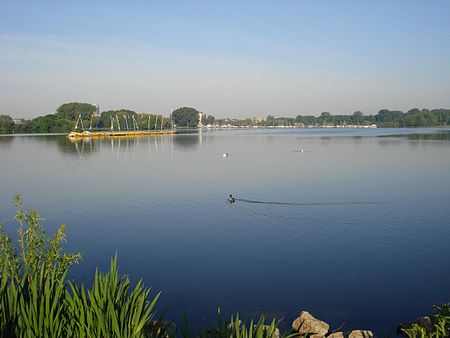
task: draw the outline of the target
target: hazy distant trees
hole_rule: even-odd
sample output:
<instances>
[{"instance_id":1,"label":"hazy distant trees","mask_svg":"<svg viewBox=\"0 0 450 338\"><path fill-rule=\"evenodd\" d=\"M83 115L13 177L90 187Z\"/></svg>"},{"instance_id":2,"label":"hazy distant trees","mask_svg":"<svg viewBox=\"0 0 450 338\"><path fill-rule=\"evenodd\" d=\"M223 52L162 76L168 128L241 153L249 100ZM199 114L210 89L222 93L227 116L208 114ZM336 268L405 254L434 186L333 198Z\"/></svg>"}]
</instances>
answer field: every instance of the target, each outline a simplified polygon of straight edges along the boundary
<instances>
[{"instance_id":1,"label":"hazy distant trees","mask_svg":"<svg viewBox=\"0 0 450 338\"><path fill-rule=\"evenodd\" d=\"M382 109L375 115L364 115L361 111L357 111L350 115L332 115L327 112L322 113L319 117L309 115L307 116L298 115L296 118L296 122L301 124L314 126L315 125L332 125L336 126L343 125L366 125L377 124L378 127L384 127L388 128L393 127L427 127L446 126L450 125L450 109L436 109L432 110L414 108L405 113L401 111L395 110Z\"/></svg>"},{"instance_id":2,"label":"hazy distant trees","mask_svg":"<svg viewBox=\"0 0 450 338\"><path fill-rule=\"evenodd\" d=\"M215 121L215 117L211 115L207 115L207 116L205 115L203 123L205 125L213 125Z\"/></svg>"},{"instance_id":3,"label":"hazy distant trees","mask_svg":"<svg viewBox=\"0 0 450 338\"><path fill-rule=\"evenodd\" d=\"M360 111L355 111L352 116L352 120L353 124L362 124L364 120L364 114Z\"/></svg>"},{"instance_id":4,"label":"hazy distant trees","mask_svg":"<svg viewBox=\"0 0 450 338\"><path fill-rule=\"evenodd\" d=\"M399 111L391 111L387 109L381 109L375 117L376 123L381 124L385 127L397 127L401 124L400 123L401 118L402 120L403 112Z\"/></svg>"},{"instance_id":5,"label":"hazy distant trees","mask_svg":"<svg viewBox=\"0 0 450 338\"><path fill-rule=\"evenodd\" d=\"M117 129L117 122L122 130L133 130L137 126L139 130L167 129L171 127L170 119L161 115L137 113L127 109L111 110L102 112L100 117L91 117L96 107L88 103L71 102L61 105L55 114L49 114L29 120L22 120L17 123L8 115L0 115L0 133L63 133L71 131L74 127L79 114L81 113L84 128L94 130L111 129L111 119L114 118L114 128ZM395 110L382 109L375 115L365 115L360 111L356 111L352 114L346 115L333 115L328 112L323 112L320 116L306 115L299 115L295 118L279 117L268 115L265 121L255 122L250 119L216 119L211 115L203 115L202 124L211 124L243 126L259 125L264 126L290 126L295 124L309 126L320 126L327 125L331 126L356 125L370 125L375 123L379 127L427 127L450 126L450 109L433 109L433 110L413 108L406 112ZM172 115L174 121L178 127L196 127L199 121L198 117L199 111L193 108L183 107L174 111Z\"/></svg>"}]
</instances>

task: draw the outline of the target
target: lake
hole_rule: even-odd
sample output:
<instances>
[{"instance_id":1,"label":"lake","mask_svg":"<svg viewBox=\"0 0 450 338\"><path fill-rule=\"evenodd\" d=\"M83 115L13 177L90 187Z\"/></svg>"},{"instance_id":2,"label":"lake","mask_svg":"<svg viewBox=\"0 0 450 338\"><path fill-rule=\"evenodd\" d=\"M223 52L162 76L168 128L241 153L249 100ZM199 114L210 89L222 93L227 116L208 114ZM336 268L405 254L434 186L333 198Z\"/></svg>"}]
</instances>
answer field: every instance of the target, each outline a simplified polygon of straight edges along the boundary
<instances>
[{"instance_id":1,"label":"lake","mask_svg":"<svg viewBox=\"0 0 450 338\"><path fill-rule=\"evenodd\" d=\"M106 271L111 257L118 253L120 272L129 274L134 283L141 278L155 292L161 290L160 309L170 305L167 317L180 321L185 313L196 328L215 321L218 305L225 316L238 312L245 319L261 315L283 318L284 327L288 327L300 310L306 309L335 328L343 324L343 330L372 329L380 336L394 333L398 322L410 320L430 312L432 305L450 301L450 131L435 129L265 129L191 132L182 134L123 139L104 139L73 142L61 135L17 136L0 136L0 220L10 220L15 211L11 201L14 194L20 193L25 207L37 209L46 219L45 223L51 233L62 223L67 223L68 251L83 251L84 259L80 264L71 268L71 279L90 282L96 266ZM236 196L236 202L230 205L226 199L229 194ZM14 234L15 226L9 221L8 231Z\"/></svg>"}]
</instances>

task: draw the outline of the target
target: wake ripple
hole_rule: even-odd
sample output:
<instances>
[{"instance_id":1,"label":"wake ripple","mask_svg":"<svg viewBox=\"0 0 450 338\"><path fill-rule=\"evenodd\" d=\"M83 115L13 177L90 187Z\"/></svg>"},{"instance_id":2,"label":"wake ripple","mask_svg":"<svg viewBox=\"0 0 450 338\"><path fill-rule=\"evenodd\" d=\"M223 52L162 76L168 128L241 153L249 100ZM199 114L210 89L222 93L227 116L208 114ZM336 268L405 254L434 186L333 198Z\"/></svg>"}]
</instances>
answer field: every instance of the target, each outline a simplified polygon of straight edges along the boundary
<instances>
[{"instance_id":1,"label":"wake ripple","mask_svg":"<svg viewBox=\"0 0 450 338\"><path fill-rule=\"evenodd\" d=\"M302 203L296 202L289 202L269 201L253 200L237 198L235 200L237 201L254 204L261 204L276 205L299 206L318 206L351 205L371 205L382 204L382 202L364 201L359 201L337 202L300 202Z\"/></svg>"}]
</instances>

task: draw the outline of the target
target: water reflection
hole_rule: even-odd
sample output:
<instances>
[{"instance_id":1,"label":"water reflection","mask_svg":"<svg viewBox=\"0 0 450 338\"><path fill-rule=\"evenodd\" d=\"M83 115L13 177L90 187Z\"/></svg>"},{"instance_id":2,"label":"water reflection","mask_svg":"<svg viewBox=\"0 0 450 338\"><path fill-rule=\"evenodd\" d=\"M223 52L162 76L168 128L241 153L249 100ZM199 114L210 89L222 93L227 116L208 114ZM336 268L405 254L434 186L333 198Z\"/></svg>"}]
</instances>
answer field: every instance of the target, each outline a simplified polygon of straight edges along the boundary
<instances>
[{"instance_id":1,"label":"water reflection","mask_svg":"<svg viewBox=\"0 0 450 338\"><path fill-rule=\"evenodd\" d=\"M235 131L224 131L220 134L205 130L183 130L175 135L144 136L131 138L107 138L99 139L85 138L77 140L71 140L62 135L28 135L40 143L44 143L52 146L56 144L58 149L63 153L67 155L84 156L88 158L93 156L101 151L110 151L117 154L130 153L134 153L137 151L145 151L150 153L154 153L180 151L184 152L194 150L202 146L206 142L210 143L222 135L229 136L232 132L234 137ZM407 133L394 130L389 133L380 130L380 133L371 135L376 138L379 145L384 146L393 146L412 141L450 141L450 130L428 130L428 132ZM0 147L10 147L14 142L14 140L22 136L0 136ZM350 137L354 144L360 144L365 138L359 134L353 135L351 130L345 135L339 136ZM300 130L295 134L290 133L300 142L305 139L311 138L310 134ZM321 134L319 138L324 145L332 142L333 138L331 135L325 135ZM276 140L276 136L269 134L265 136L265 140L269 142ZM251 135L244 132L236 134L236 136ZM283 134L282 130L279 134Z\"/></svg>"},{"instance_id":2,"label":"water reflection","mask_svg":"<svg viewBox=\"0 0 450 338\"><path fill-rule=\"evenodd\" d=\"M159 135L157 136L145 136L129 138L121 138L123 137L98 139L92 138L86 138L75 140L71 140L65 137L61 137L53 138L52 142L57 144L60 151L68 155L74 155L78 156L85 155L92 155L101 151L105 152L109 151L115 154L134 154L138 151L152 153L163 153L169 151L173 151L174 146L182 148L190 147L201 143L197 135L177 135Z\"/></svg>"},{"instance_id":3,"label":"water reflection","mask_svg":"<svg viewBox=\"0 0 450 338\"><path fill-rule=\"evenodd\" d=\"M408 142L411 141L442 141L446 142L450 141L450 130L444 130L446 131L441 131L426 133L399 134L385 135L381 135L377 136L378 144L385 146L391 146L408 143L410 146L415 147L425 144L421 142Z\"/></svg>"},{"instance_id":4,"label":"water reflection","mask_svg":"<svg viewBox=\"0 0 450 338\"><path fill-rule=\"evenodd\" d=\"M408 140L429 140L446 141L450 141L450 131L442 131L444 132L440 132L428 134L418 134L420 133L414 134L409 134L408 136Z\"/></svg>"},{"instance_id":5,"label":"water reflection","mask_svg":"<svg viewBox=\"0 0 450 338\"><path fill-rule=\"evenodd\" d=\"M202 132L198 133L193 134L195 133L184 134L174 135L174 145L177 149L182 151L189 150L195 148L196 148L202 145L205 137L204 137Z\"/></svg>"},{"instance_id":6,"label":"water reflection","mask_svg":"<svg viewBox=\"0 0 450 338\"><path fill-rule=\"evenodd\" d=\"M7 147L11 146L12 142L13 142L14 138L13 136L4 136L0 135L0 147Z\"/></svg>"},{"instance_id":7,"label":"water reflection","mask_svg":"<svg viewBox=\"0 0 450 338\"><path fill-rule=\"evenodd\" d=\"M438 131L434 131L426 133L421 132L405 134L393 134L379 135L378 137L383 139L388 138L402 139L409 140L429 140L446 141L450 141L450 130L436 130Z\"/></svg>"}]
</instances>

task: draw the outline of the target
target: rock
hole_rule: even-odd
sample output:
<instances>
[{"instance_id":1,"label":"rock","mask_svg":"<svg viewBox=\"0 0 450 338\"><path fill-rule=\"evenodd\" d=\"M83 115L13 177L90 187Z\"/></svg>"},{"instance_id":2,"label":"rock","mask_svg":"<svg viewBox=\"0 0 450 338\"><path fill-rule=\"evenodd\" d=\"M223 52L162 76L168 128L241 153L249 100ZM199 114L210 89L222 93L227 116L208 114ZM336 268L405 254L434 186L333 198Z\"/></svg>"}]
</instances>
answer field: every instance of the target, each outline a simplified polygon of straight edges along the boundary
<instances>
[{"instance_id":1,"label":"rock","mask_svg":"<svg viewBox=\"0 0 450 338\"><path fill-rule=\"evenodd\" d=\"M302 325L299 329L298 333L301 334L315 333L321 335L326 335L328 331L329 327L330 326L326 323L322 321L318 320L305 320Z\"/></svg>"},{"instance_id":2,"label":"rock","mask_svg":"<svg viewBox=\"0 0 450 338\"><path fill-rule=\"evenodd\" d=\"M345 337L343 332L334 332L327 336L327 338L343 338Z\"/></svg>"},{"instance_id":3,"label":"rock","mask_svg":"<svg viewBox=\"0 0 450 338\"><path fill-rule=\"evenodd\" d=\"M317 319L308 312L306 311L302 311L297 319L294 320L292 324L292 329L300 334L317 334L317 337L326 335L329 329L329 325L326 323Z\"/></svg>"},{"instance_id":4,"label":"rock","mask_svg":"<svg viewBox=\"0 0 450 338\"><path fill-rule=\"evenodd\" d=\"M304 320L308 319L315 320L316 320L310 313L306 311L302 311L299 315L299 317L294 320L292 324L292 327L293 331L298 332L298 331Z\"/></svg>"},{"instance_id":5,"label":"rock","mask_svg":"<svg viewBox=\"0 0 450 338\"><path fill-rule=\"evenodd\" d=\"M354 330L349 334L348 338L371 338L375 337L372 331L368 330Z\"/></svg>"},{"instance_id":6,"label":"rock","mask_svg":"<svg viewBox=\"0 0 450 338\"><path fill-rule=\"evenodd\" d=\"M276 328L274 333L272 334L272 338L280 338L280 332L278 328Z\"/></svg>"}]
</instances>

